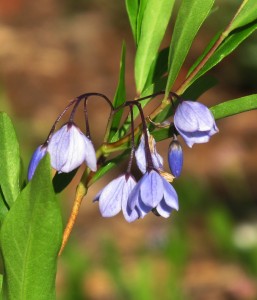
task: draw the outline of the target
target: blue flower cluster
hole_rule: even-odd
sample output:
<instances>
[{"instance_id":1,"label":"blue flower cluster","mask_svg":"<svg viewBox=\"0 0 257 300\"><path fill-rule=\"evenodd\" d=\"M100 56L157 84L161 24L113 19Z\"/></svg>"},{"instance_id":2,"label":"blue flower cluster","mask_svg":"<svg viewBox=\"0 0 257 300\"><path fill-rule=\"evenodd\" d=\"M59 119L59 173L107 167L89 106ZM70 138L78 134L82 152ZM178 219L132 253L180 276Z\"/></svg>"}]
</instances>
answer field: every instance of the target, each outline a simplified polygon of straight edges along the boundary
<instances>
[{"instance_id":1,"label":"blue flower cluster","mask_svg":"<svg viewBox=\"0 0 257 300\"><path fill-rule=\"evenodd\" d=\"M112 217L122 211L125 218L129 223L143 217L151 211L155 214L165 218L169 217L172 211L179 209L178 198L177 194L171 183L175 177L180 176L183 164L183 153L182 148L177 138L177 133L181 136L185 142L190 147L196 143L203 143L208 142L211 136L218 132L213 115L207 107L199 102L180 100L174 115L174 135L169 147L168 154L168 161L171 172L171 174L164 171L163 159L157 151L156 146L156 142L152 135L148 131L145 118L139 101L127 101L131 114L131 153L129 165L126 173L113 180L104 188L99 192L94 201L99 203L100 212L103 217ZM28 170L28 179L31 180L40 161L48 151L50 155L52 167L59 172L68 173L77 168L84 162L94 173L97 169L97 162L95 150L90 138L87 118L86 120L87 134L85 135L76 125L73 121L73 116L78 104L82 98L78 97L75 103L74 109L68 122L55 132L55 127L60 118L57 119L45 143L39 146L33 154ZM133 105L138 106L142 121L142 135L138 146L135 150L134 141ZM142 174L141 178L137 183L131 172L131 167L134 156L135 157L137 165Z\"/></svg>"}]
</instances>

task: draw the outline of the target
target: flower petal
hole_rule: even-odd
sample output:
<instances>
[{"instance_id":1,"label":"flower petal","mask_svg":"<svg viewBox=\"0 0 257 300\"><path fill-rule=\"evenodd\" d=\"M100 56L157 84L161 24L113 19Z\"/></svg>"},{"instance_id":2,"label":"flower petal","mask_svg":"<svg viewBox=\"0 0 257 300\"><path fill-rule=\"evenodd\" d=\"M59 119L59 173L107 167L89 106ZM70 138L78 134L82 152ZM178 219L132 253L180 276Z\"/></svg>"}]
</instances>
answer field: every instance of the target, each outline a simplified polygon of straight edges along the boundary
<instances>
[{"instance_id":1,"label":"flower petal","mask_svg":"<svg viewBox=\"0 0 257 300\"><path fill-rule=\"evenodd\" d=\"M85 136L83 136L86 149L85 156L85 161L87 165L91 170L95 172L97 169L97 163L95 150L93 145L92 141Z\"/></svg>"},{"instance_id":2,"label":"flower petal","mask_svg":"<svg viewBox=\"0 0 257 300\"><path fill-rule=\"evenodd\" d=\"M193 144L198 143L205 143L209 141L210 139L210 137L209 132L203 132L197 131L193 133L189 132L184 132L180 130L179 132L181 136L184 140L187 145L191 148L192 148Z\"/></svg>"},{"instance_id":3,"label":"flower petal","mask_svg":"<svg viewBox=\"0 0 257 300\"><path fill-rule=\"evenodd\" d=\"M130 177L126 178L126 182L127 194L128 195L126 199L124 197L121 204L123 213L125 218L127 219L126 216L129 212L131 214L132 211L128 205L128 200L131 193L134 188L135 188L136 184L136 180L132 176L128 176ZM130 216L128 216L128 219L130 219Z\"/></svg>"},{"instance_id":4,"label":"flower petal","mask_svg":"<svg viewBox=\"0 0 257 300\"><path fill-rule=\"evenodd\" d=\"M111 217L119 213L121 209L122 203L124 199L128 198L128 192L125 185L126 181L125 176L121 176L113 180L103 189L101 194L99 198L99 205L100 211L103 217Z\"/></svg>"},{"instance_id":5,"label":"flower petal","mask_svg":"<svg viewBox=\"0 0 257 300\"><path fill-rule=\"evenodd\" d=\"M174 118L174 123L177 129L180 130L191 132L198 131L208 131L212 129L214 121L214 117L210 111L206 106L201 103L192 101L183 101L178 107L175 113Z\"/></svg>"},{"instance_id":6,"label":"flower petal","mask_svg":"<svg viewBox=\"0 0 257 300\"><path fill-rule=\"evenodd\" d=\"M165 218L168 218L173 210L174 209L169 206L168 206L164 200L164 198L158 205L156 208L157 211L159 215Z\"/></svg>"},{"instance_id":7,"label":"flower petal","mask_svg":"<svg viewBox=\"0 0 257 300\"><path fill-rule=\"evenodd\" d=\"M67 123L53 135L49 143L48 148L48 152L50 153L52 166L59 172L63 172L68 173L80 166L85 160L89 166L94 172L96 169L96 158L94 149L92 143L81 131L75 124L71 123Z\"/></svg>"},{"instance_id":8,"label":"flower petal","mask_svg":"<svg viewBox=\"0 0 257 300\"><path fill-rule=\"evenodd\" d=\"M146 205L152 208L156 207L157 205L161 200L163 196L163 183L162 178L160 174L154 170L150 170L152 171L148 172L143 176L144 180L142 180L140 187L140 194L142 202Z\"/></svg>"},{"instance_id":9,"label":"flower petal","mask_svg":"<svg viewBox=\"0 0 257 300\"><path fill-rule=\"evenodd\" d=\"M179 208L178 197L176 192L172 185L163 178L163 186L164 194L163 198L166 204L173 209L178 210Z\"/></svg>"},{"instance_id":10,"label":"flower petal","mask_svg":"<svg viewBox=\"0 0 257 300\"><path fill-rule=\"evenodd\" d=\"M32 178L38 165L41 160L45 155L47 151L47 148L45 146L41 145L35 150L35 152L33 154L29 164L28 171L28 180L30 181Z\"/></svg>"},{"instance_id":11,"label":"flower petal","mask_svg":"<svg viewBox=\"0 0 257 300\"><path fill-rule=\"evenodd\" d=\"M143 174L146 172L147 167L145 149L145 139L144 134L142 134L139 145L136 151L135 150L135 154L137 165L140 170ZM153 137L153 136L148 133L149 143L149 145L153 162L154 167L158 170L163 170L163 159L156 149L156 143Z\"/></svg>"}]
</instances>

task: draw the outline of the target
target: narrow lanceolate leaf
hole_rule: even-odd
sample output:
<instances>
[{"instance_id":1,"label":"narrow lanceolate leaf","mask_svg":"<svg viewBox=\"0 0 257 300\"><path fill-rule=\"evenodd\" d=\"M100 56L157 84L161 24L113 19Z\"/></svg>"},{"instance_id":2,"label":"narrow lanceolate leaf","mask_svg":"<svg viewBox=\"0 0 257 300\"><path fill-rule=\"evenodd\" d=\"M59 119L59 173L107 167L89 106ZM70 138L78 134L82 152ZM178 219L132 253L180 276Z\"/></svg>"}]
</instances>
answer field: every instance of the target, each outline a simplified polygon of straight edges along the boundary
<instances>
[{"instance_id":1,"label":"narrow lanceolate leaf","mask_svg":"<svg viewBox=\"0 0 257 300\"><path fill-rule=\"evenodd\" d=\"M170 91L177 77L179 72L191 46L194 39L199 29L204 21L207 17L213 5L214 0L183 0L179 10L174 29L170 46L169 59L169 71L167 84L166 89L166 95Z\"/></svg>"},{"instance_id":2,"label":"narrow lanceolate leaf","mask_svg":"<svg viewBox=\"0 0 257 300\"><path fill-rule=\"evenodd\" d=\"M116 108L121 105L126 101L126 94L125 73L125 66L126 48L125 43L123 43L121 56L120 63L120 71L118 84L114 98L113 103L114 108ZM122 110L117 111L113 117L112 120L108 140L111 141L116 141L113 138L118 129L122 115L124 109L120 109Z\"/></svg>"},{"instance_id":3,"label":"narrow lanceolate leaf","mask_svg":"<svg viewBox=\"0 0 257 300\"><path fill-rule=\"evenodd\" d=\"M169 21L173 6L175 0L148 0L145 8L143 17L142 21L140 37L136 54L135 65L135 77L137 90L140 95L143 89L147 79L152 64L154 60L157 55L160 44L162 40Z\"/></svg>"},{"instance_id":4,"label":"narrow lanceolate leaf","mask_svg":"<svg viewBox=\"0 0 257 300\"><path fill-rule=\"evenodd\" d=\"M9 208L7 203L6 202L3 194L2 191L1 186L0 188L0 227L1 227L5 217L8 212L8 208Z\"/></svg>"},{"instance_id":5,"label":"narrow lanceolate leaf","mask_svg":"<svg viewBox=\"0 0 257 300\"><path fill-rule=\"evenodd\" d=\"M164 74L166 74L168 70L168 60L169 48L165 48L161 50L155 58L151 66L146 83L143 90L141 95L143 95L144 94L146 90L148 90L151 85L154 84L162 78L163 78Z\"/></svg>"},{"instance_id":6,"label":"narrow lanceolate leaf","mask_svg":"<svg viewBox=\"0 0 257 300\"><path fill-rule=\"evenodd\" d=\"M141 33L142 22L145 11L146 5L148 0L139 0L139 4L138 11L137 20L136 37L136 45L138 45L140 39Z\"/></svg>"},{"instance_id":7,"label":"narrow lanceolate leaf","mask_svg":"<svg viewBox=\"0 0 257 300\"><path fill-rule=\"evenodd\" d=\"M235 99L224 102L212 107L211 110L216 120L244 112L252 110L257 109L257 94L252 94L254 95L251 95Z\"/></svg>"},{"instance_id":8,"label":"narrow lanceolate leaf","mask_svg":"<svg viewBox=\"0 0 257 300\"><path fill-rule=\"evenodd\" d=\"M230 32L235 29L246 25L256 20L257 18L257 1L255 0L244 0L242 3L240 8L239 9L237 14L233 20L229 29Z\"/></svg>"},{"instance_id":9,"label":"narrow lanceolate leaf","mask_svg":"<svg viewBox=\"0 0 257 300\"><path fill-rule=\"evenodd\" d=\"M0 159L0 183L5 200L10 208L19 194L20 188L19 180L20 176L20 159L19 146L15 132L12 123L10 119L6 113L1 112L0 115Z\"/></svg>"},{"instance_id":10,"label":"narrow lanceolate leaf","mask_svg":"<svg viewBox=\"0 0 257 300\"><path fill-rule=\"evenodd\" d=\"M126 8L129 19L130 24L133 35L135 41L137 41L136 30L137 32L137 18L139 6L139 0L126 0Z\"/></svg>"},{"instance_id":11,"label":"narrow lanceolate leaf","mask_svg":"<svg viewBox=\"0 0 257 300\"><path fill-rule=\"evenodd\" d=\"M238 28L236 31L231 32L231 34L225 38L225 39L222 43L199 71L192 79L188 85L192 84L196 79L200 77L204 74L211 69L232 52L249 36L257 29L257 21L255 21L243 27ZM196 64L194 64L193 68L190 69L189 73L192 73L196 67L200 62L200 61ZM213 44L214 40L209 43ZM211 46L207 46L208 49ZM217 36L215 39L217 40ZM206 51L203 52L207 53Z\"/></svg>"},{"instance_id":12,"label":"narrow lanceolate leaf","mask_svg":"<svg viewBox=\"0 0 257 300\"><path fill-rule=\"evenodd\" d=\"M0 235L1 241L2 254L4 262L4 299L13 300L25 300L29 299L34 300L55 300L55 281L58 251L60 247L62 236L62 222L60 212L52 186L51 175L51 171L49 155L45 156L40 163L31 181L20 194L5 219Z\"/></svg>"}]
</instances>

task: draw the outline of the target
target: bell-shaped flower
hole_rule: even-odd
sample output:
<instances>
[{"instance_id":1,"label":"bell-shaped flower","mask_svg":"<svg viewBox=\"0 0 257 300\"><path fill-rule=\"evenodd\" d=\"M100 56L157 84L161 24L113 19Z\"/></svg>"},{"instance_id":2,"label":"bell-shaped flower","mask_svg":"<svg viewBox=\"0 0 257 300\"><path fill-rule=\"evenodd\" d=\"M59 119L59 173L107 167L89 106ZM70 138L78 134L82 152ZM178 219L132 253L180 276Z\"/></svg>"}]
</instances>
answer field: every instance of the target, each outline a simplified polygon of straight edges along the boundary
<instances>
[{"instance_id":1,"label":"bell-shaped flower","mask_svg":"<svg viewBox=\"0 0 257 300\"><path fill-rule=\"evenodd\" d=\"M137 184L131 193L128 200L128 206L127 211L129 216L134 215L138 215L138 217L142 218L148 213L152 210L156 210L159 215L166 218L170 216L171 212L179 209L178 198L177 194L175 190L172 185L161 176L155 169L147 171Z\"/></svg>"},{"instance_id":2,"label":"bell-shaped flower","mask_svg":"<svg viewBox=\"0 0 257 300\"><path fill-rule=\"evenodd\" d=\"M183 153L182 148L178 140L174 139L173 139L169 146L168 153L168 161L171 172L175 177L179 177L181 173L183 165Z\"/></svg>"},{"instance_id":3,"label":"bell-shaped flower","mask_svg":"<svg viewBox=\"0 0 257 300\"><path fill-rule=\"evenodd\" d=\"M92 171L96 171L97 167L96 162L96 156L95 152L94 147L90 139L85 136L77 126L73 123L69 122L56 132L54 134L50 140L47 151L50 153L52 167L56 169L59 173L63 172L68 173L77 168L85 161L87 165Z\"/></svg>"},{"instance_id":4,"label":"bell-shaped flower","mask_svg":"<svg viewBox=\"0 0 257 300\"><path fill-rule=\"evenodd\" d=\"M47 151L47 147L44 145L40 145L35 151L33 154L29 164L28 171L28 180L30 181L32 178L38 165L41 160L45 155Z\"/></svg>"},{"instance_id":5,"label":"bell-shaped flower","mask_svg":"<svg viewBox=\"0 0 257 300\"><path fill-rule=\"evenodd\" d=\"M218 132L218 129L216 125L215 120L210 110L204 105L198 102L190 101L184 101L179 104L176 110L174 117L174 124L177 130L182 137L190 148L195 143L203 143L208 142L211 136Z\"/></svg>"},{"instance_id":6,"label":"bell-shaped flower","mask_svg":"<svg viewBox=\"0 0 257 300\"><path fill-rule=\"evenodd\" d=\"M135 154L137 165L140 170L143 174L146 172L147 166L146 157L145 146L145 138L144 134L142 134L139 145L136 151L135 150ZM148 136L149 146L152 158L154 168L156 168L158 170L163 170L163 159L160 154L159 155L156 149L156 142L152 135L150 135L147 131Z\"/></svg>"},{"instance_id":7,"label":"bell-shaped flower","mask_svg":"<svg viewBox=\"0 0 257 300\"><path fill-rule=\"evenodd\" d=\"M133 218L137 220L138 216L133 214L129 216L127 212L127 206L128 198L131 192L136 185L136 181L135 181L134 177L128 174L125 174L113 180L102 190L97 195L94 201L99 201L99 207L102 217L112 217L118 214L122 210L125 218L129 221L133 221Z\"/></svg>"}]
</instances>

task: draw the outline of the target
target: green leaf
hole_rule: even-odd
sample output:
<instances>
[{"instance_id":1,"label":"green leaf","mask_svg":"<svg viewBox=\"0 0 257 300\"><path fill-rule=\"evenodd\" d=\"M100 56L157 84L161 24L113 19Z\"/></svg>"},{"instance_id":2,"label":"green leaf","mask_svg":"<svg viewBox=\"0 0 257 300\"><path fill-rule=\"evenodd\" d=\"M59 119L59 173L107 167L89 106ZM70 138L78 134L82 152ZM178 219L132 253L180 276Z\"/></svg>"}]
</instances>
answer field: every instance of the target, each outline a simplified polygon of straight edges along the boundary
<instances>
[{"instance_id":1,"label":"green leaf","mask_svg":"<svg viewBox=\"0 0 257 300\"><path fill-rule=\"evenodd\" d=\"M1 232L1 245L4 263L4 299L12 300L25 300L29 299L34 300L50 300L55 299L55 280L57 265L57 258L62 238L62 223L60 209L57 203L54 191L52 186L50 160L49 155L46 155L40 163L33 178L19 196L6 217Z\"/></svg>"},{"instance_id":2,"label":"green leaf","mask_svg":"<svg viewBox=\"0 0 257 300\"><path fill-rule=\"evenodd\" d=\"M211 69L221 61L225 57L235 50L241 43L257 29L257 21L251 23L232 32L223 42L214 53L200 70L188 84L189 85L204 74ZM193 71L192 67L189 72L189 74ZM206 47L210 49L210 44ZM211 44L215 43L212 39ZM207 54L208 51L204 50L206 51L203 52ZM197 64L199 63L195 64L194 63L194 68ZM214 38L217 39L217 37Z\"/></svg>"},{"instance_id":3,"label":"green leaf","mask_svg":"<svg viewBox=\"0 0 257 300\"><path fill-rule=\"evenodd\" d=\"M139 6L139 0L126 0L126 8L129 19L130 24L133 35L135 41L137 41L137 33L136 35L137 29L137 17Z\"/></svg>"},{"instance_id":4,"label":"green leaf","mask_svg":"<svg viewBox=\"0 0 257 300\"><path fill-rule=\"evenodd\" d=\"M252 94L254 95L251 95L227 101L219 104L210 108L216 120L230 116L244 112L252 110L257 109L257 94Z\"/></svg>"},{"instance_id":5,"label":"green leaf","mask_svg":"<svg viewBox=\"0 0 257 300\"><path fill-rule=\"evenodd\" d=\"M151 132L151 133L155 139L156 141L156 142L167 139L172 137L174 132L173 133L172 127L168 127L170 128L162 128L153 132Z\"/></svg>"},{"instance_id":6,"label":"green leaf","mask_svg":"<svg viewBox=\"0 0 257 300\"><path fill-rule=\"evenodd\" d=\"M166 72L167 74L168 66L168 62L169 48L165 48L161 50L156 57L151 66L147 80L144 88L142 92L143 95L145 91L145 90L149 89L149 87L153 84L157 83L162 77Z\"/></svg>"},{"instance_id":7,"label":"green leaf","mask_svg":"<svg viewBox=\"0 0 257 300\"><path fill-rule=\"evenodd\" d=\"M1 227L5 217L9 210L9 207L5 200L4 195L3 195L1 187L0 188L0 227Z\"/></svg>"},{"instance_id":8,"label":"green leaf","mask_svg":"<svg viewBox=\"0 0 257 300\"><path fill-rule=\"evenodd\" d=\"M17 197L20 191L20 181L19 183L20 175L20 159L19 146L15 132L12 123L10 119L6 113L1 112L0 115L0 161L0 183L4 197L10 208L12 204L13 204Z\"/></svg>"},{"instance_id":9,"label":"green leaf","mask_svg":"<svg viewBox=\"0 0 257 300\"><path fill-rule=\"evenodd\" d=\"M216 85L218 81L217 79L210 75L206 75L198 79L189 87L187 89L182 95L182 97L183 99L194 100L198 99L202 94L210 89Z\"/></svg>"},{"instance_id":10,"label":"green leaf","mask_svg":"<svg viewBox=\"0 0 257 300\"><path fill-rule=\"evenodd\" d=\"M125 66L126 48L125 43L123 43L121 56L120 65L120 72L118 85L116 91L113 102L114 109L121 105L126 101L126 95L125 74ZM120 110L116 112L114 116L113 116L108 139L110 141L114 141L117 139L113 138L119 127L123 112L123 109L120 109Z\"/></svg>"},{"instance_id":11,"label":"green leaf","mask_svg":"<svg viewBox=\"0 0 257 300\"><path fill-rule=\"evenodd\" d=\"M164 35L167 26L169 21L173 6L175 0L148 0L145 9L142 21L141 32L135 59L135 77L137 90L140 95L143 89L147 79L152 64L157 55L159 47Z\"/></svg>"},{"instance_id":12,"label":"green leaf","mask_svg":"<svg viewBox=\"0 0 257 300\"><path fill-rule=\"evenodd\" d=\"M169 71L167 84L166 89L166 94L168 94L172 87L176 79L184 61L187 55L193 41L199 29L204 21L207 17L213 5L214 0L183 0L181 6L179 10L174 29L170 46L169 59Z\"/></svg>"},{"instance_id":13,"label":"green leaf","mask_svg":"<svg viewBox=\"0 0 257 300\"><path fill-rule=\"evenodd\" d=\"M244 0L240 8L238 13L232 22L230 27L229 30L230 32L235 29L246 25L256 20L257 18L257 1L255 0Z\"/></svg>"},{"instance_id":14,"label":"green leaf","mask_svg":"<svg viewBox=\"0 0 257 300\"><path fill-rule=\"evenodd\" d=\"M136 45L138 45L140 39L141 33L142 22L146 6L148 0L139 0L139 6L137 18L137 22L136 35Z\"/></svg>"}]
</instances>

